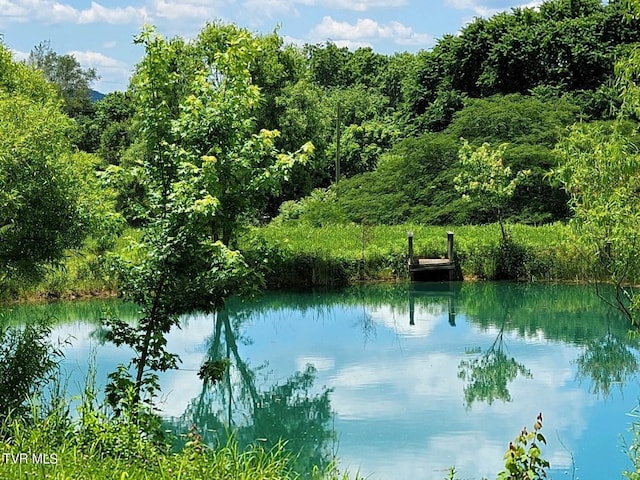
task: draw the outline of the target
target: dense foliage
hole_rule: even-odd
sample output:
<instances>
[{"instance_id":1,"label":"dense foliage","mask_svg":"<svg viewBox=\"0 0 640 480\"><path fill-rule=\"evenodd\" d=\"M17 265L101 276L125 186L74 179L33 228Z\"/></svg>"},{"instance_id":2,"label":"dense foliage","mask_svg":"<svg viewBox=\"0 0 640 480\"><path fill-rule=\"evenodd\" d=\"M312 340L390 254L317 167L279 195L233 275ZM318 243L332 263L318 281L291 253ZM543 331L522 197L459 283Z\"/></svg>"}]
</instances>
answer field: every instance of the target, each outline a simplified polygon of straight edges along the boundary
<instances>
[{"instance_id":1,"label":"dense foliage","mask_svg":"<svg viewBox=\"0 0 640 480\"><path fill-rule=\"evenodd\" d=\"M551 185L546 177L547 172L558 164L558 155L552 150L562 136L565 128L576 120L576 107L565 100L539 98L515 94L481 99L468 100L466 107L455 115L450 125L441 133L429 133L400 140L386 153L382 155L375 170L345 180L327 192L317 192L295 204L287 203L281 207L282 220L301 218L315 224L324 224L345 221L379 223L385 224L409 221L431 224L471 223L490 222L503 218L528 223L547 222L566 218L568 214L566 193ZM466 170L459 160L458 153L463 144L461 136L476 148L486 142L493 144L508 142L503 153L504 167L515 171L529 171L502 206L499 216L495 208L478 198L464 201L456 190L455 178Z\"/></svg>"},{"instance_id":2,"label":"dense foliage","mask_svg":"<svg viewBox=\"0 0 640 480\"><path fill-rule=\"evenodd\" d=\"M315 147L314 157L305 165L294 166L279 192L273 192L261 206L259 215L275 216L281 203L309 195L315 188L327 188L335 178L338 158L341 178L359 178L344 194L347 219L354 221L363 216L357 204L368 204L371 196L386 196L384 189L369 186L379 180L365 175L386 164L385 153L404 156L404 167L421 186L393 183L387 187L408 198L394 201L386 210L367 215L382 223L409 220L432 223L469 222L497 220L480 206L453 204L451 180L457 173L444 154L436 165L424 165L421 159L430 157L430 134L446 131L455 143L462 136L474 144L510 142L504 161L515 170L532 170L532 174L515 194L506 217L534 224L568 217L565 195L546 181L543 174L558 162L551 152L564 128L579 119L588 121L613 118L622 101L614 84L616 60L629 51L640 38L637 18L628 19L625 1L617 0L603 4L595 0L549 0L538 8L519 8L487 18L477 18L455 35L446 35L430 51L382 55L365 46L352 51L331 43L298 47L284 44L277 32L256 37L258 49L249 68L251 83L261 90L261 98L255 110L254 134L263 129L280 131L273 144L282 151L294 151L309 140ZM82 148L98 152L108 163L133 167L136 151L125 153L135 141L131 125L131 112L113 108L131 92L111 94L96 104L92 120L81 128L92 133ZM121 178L119 206L133 225L141 223L135 206L144 199L145 191L132 177Z\"/></svg>"},{"instance_id":3,"label":"dense foliage","mask_svg":"<svg viewBox=\"0 0 640 480\"><path fill-rule=\"evenodd\" d=\"M0 439L9 433L3 430L6 419L10 416L29 416L29 402L34 395L41 393L43 388L50 380L54 379L58 362L63 357L60 349L50 343L49 338L51 331L47 323L43 322L28 324L21 329L16 327L10 328L0 323L0 357L3 361L0 365L0 421L3 425L0 429Z\"/></svg>"},{"instance_id":4,"label":"dense foliage","mask_svg":"<svg viewBox=\"0 0 640 480\"><path fill-rule=\"evenodd\" d=\"M87 231L87 223L94 214L93 207L86 202L88 196L99 194L84 188L82 176L86 170L86 158L73 155L68 137L73 125L63 112L54 87L48 83L35 70L13 61L10 52L0 43L0 158L0 286L5 278L36 275L44 264L59 261L66 248L79 245Z\"/></svg>"},{"instance_id":5,"label":"dense foliage","mask_svg":"<svg viewBox=\"0 0 640 480\"><path fill-rule=\"evenodd\" d=\"M304 162L312 146L303 146L297 155L279 153L273 143L279 132L263 130L254 135L252 115L260 99L260 92L250 81L249 66L258 46L250 32L231 25L208 24L191 43L178 38L167 40L152 29L146 29L136 40L145 47L145 56L139 64L133 79L137 133L142 146L138 181L144 184L148 200L142 211L145 222L142 238L131 247L140 253L136 258L120 257L116 259L116 269L120 276L120 295L140 306L142 317L136 326L115 318L107 318L107 339L118 345L127 344L136 354L129 365L124 365L110 375L107 396L113 407L120 411L132 391L135 402L143 399L151 403L157 389L157 372L177 367L178 357L166 351L166 333L179 324L179 316L195 310L209 312L219 311L229 296L255 290L260 284L260 279L246 264L239 252L230 249L239 221L262 203L268 193L276 191L280 181L297 161ZM135 377L129 371L130 366L135 370Z\"/></svg>"}]
</instances>

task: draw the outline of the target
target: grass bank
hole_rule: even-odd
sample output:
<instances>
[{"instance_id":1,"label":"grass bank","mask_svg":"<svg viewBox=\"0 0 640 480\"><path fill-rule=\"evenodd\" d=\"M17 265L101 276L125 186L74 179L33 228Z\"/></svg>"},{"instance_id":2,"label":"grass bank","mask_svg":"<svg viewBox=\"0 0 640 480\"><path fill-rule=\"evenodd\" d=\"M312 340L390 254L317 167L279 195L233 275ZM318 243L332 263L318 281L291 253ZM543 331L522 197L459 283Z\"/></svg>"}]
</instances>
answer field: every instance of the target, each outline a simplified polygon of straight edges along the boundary
<instances>
[{"instance_id":1,"label":"grass bank","mask_svg":"<svg viewBox=\"0 0 640 480\"><path fill-rule=\"evenodd\" d=\"M12 438L0 444L0 477L5 480L22 480L26 478L69 480L171 480L292 480L304 477L292 470L292 455L285 451L283 443L269 450L254 445L241 450L233 438L226 445L213 449L191 438L185 449L178 453L162 452L141 438L133 448L129 438L120 434L111 439L109 447L114 451L103 451L106 442L98 436L85 443L70 439L59 439L54 444L48 437L47 428L42 426L13 425L14 430L28 428L29 434L18 431L19 439ZM317 469L304 476L308 480L337 480L358 479L357 474L351 477L346 473L340 473L333 465L323 470ZM68 432L72 435L82 435L82 432ZM103 431L108 431L110 427L102 425Z\"/></svg>"},{"instance_id":2,"label":"grass bank","mask_svg":"<svg viewBox=\"0 0 640 480\"><path fill-rule=\"evenodd\" d=\"M316 227L300 222L292 221L244 230L238 244L248 261L264 272L268 288L275 288L342 285L366 281L387 281L407 278L407 231L413 231L415 255L427 257L442 257L446 251L446 231L455 232L455 258L463 277L491 280L514 279L529 281L580 281L586 278L585 272L589 266L570 239L570 227L560 223L534 227L516 224L510 226L511 243L501 246L499 225L441 227L410 224L387 226L383 225L347 224ZM131 242L141 234L135 230L128 230L113 243L109 250L100 250L88 240L82 250L69 252L63 264L48 268L41 281L32 283L16 280L3 282L0 300L44 300L115 295L117 291L117 279L110 268L110 252L129 255Z\"/></svg>"},{"instance_id":3,"label":"grass bank","mask_svg":"<svg viewBox=\"0 0 640 480\"><path fill-rule=\"evenodd\" d=\"M409 224L390 226L377 226L353 224L315 227L299 223L291 222L252 229L244 235L241 246L247 258L264 271L268 286L272 288L298 286L338 285L361 281L402 279L407 277L407 231L414 232L414 251L417 256L441 258L446 254L446 231L453 231L455 235L455 257L463 277L493 280L507 279L555 281L584 279L587 263L569 239L570 231L569 226L559 223L542 226L510 225L510 243L501 246L499 225L442 227Z\"/></svg>"},{"instance_id":4,"label":"grass bank","mask_svg":"<svg viewBox=\"0 0 640 480\"><path fill-rule=\"evenodd\" d=\"M85 239L81 248L66 251L65 256L62 261L57 264L43 267L42 275L38 279L28 278L0 278L0 302L21 301L37 302L38 301L67 300L79 298L112 297L117 295L118 287L117 277L112 267L112 254L128 256L136 255L131 249L133 241L139 239L142 234L141 230L127 229L118 236L101 242L91 238Z\"/></svg>"},{"instance_id":5,"label":"grass bank","mask_svg":"<svg viewBox=\"0 0 640 480\"><path fill-rule=\"evenodd\" d=\"M85 387L85 393L75 415L70 414L70 404L67 398L53 392L53 400L42 406L34 395L28 409L8 412L0 406L0 477L4 480L21 480L28 478L67 480L259 480L348 480L362 480L359 475L339 471L334 460L328 459L323 465L311 467L310 471L298 472L295 453L288 450L285 442L279 442L269 448L256 442L243 447L232 433L218 445L207 445L194 425L183 435L179 452L173 448L179 439L164 430L159 418L146 408L133 410L127 407L117 416L106 406L99 407L92 399L96 396L95 387Z\"/></svg>"}]
</instances>

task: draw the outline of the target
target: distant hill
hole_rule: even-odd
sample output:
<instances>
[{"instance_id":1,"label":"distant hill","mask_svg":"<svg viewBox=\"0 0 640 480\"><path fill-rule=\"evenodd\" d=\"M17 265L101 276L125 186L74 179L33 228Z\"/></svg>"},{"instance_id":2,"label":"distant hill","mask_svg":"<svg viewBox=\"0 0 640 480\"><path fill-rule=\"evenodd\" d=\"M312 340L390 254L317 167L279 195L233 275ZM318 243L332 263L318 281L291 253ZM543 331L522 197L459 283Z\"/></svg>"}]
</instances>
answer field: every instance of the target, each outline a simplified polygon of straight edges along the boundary
<instances>
[{"instance_id":1,"label":"distant hill","mask_svg":"<svg viewBox=\"0 0 640 480\"><path fill-rule=\"evenodd\" d=\"M95 102L100 100L105 97L105 94L102 93L91 89L90 92L90 98L92 102Z\"/></svg>"}]
</instances>

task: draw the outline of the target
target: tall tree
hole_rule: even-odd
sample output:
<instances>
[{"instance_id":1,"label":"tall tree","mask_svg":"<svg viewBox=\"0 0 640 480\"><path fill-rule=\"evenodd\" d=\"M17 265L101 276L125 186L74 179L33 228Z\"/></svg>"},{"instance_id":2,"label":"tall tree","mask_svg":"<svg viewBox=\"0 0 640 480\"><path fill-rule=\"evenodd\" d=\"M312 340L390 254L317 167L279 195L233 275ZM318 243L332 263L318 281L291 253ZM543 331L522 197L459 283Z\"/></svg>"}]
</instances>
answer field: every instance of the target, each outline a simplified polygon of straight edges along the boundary
<instances>
[{"instance_id":1,"label":"tall tree","mask_svg":"<svg viewBox=\"0 0 640 480\"><path fill-rule=\"evenodd\" d=\"M557 147L561 157L560 167L554 173L571 197L570 205L574 212L573 224L576 235L574 243L594 265L590 277L597 282L603 280L611 282L616 290L613 299L602 297L628 317L636 328L640 328L638 314L640 303L633 284L639 280L640 260L637 249L640 244L640 234L637 229L640 224L640 156L638 152L638 136L633 133L633 126L620 120L609 124L577 124L571 130L569 136Z\"/></svg>"},{"instance_id":2,"label":"tall tree","mask_svg":"<svg viewBox=\"0 0 640 480\"><path fill-rule=\"evenodd\" d=\"M518 171L514 176L509 166L504 166L503 157L508 144L504 143L495 148L486 143L474 149L466 140L458 153L462 171L455 179L456 188L465 197L478 199L494 211L501 230L503 244L508 243L508 234L505 227L505 209L507 201L514 195L516 186L524 177L528 175L530 171Z\"/></svg>"},{"instance_id":3,"label":"tall tree","mask_svg":"<svg viewBox=\"0 0 640 480\"><path fill-rule=\"evenodd\" d=\"M615 293L613 299L603 296L605 300L623 313L636 329L640 329L640 296L635 286L639 282L640 258L638 254L640 215L640 156L637 149L640 144L637 123L628 120L640 118L640 86L638 80L640 69L640 49L634 46L616 65L616 84L619 89L622 103L618 118L609 124L575 124L566 139L557 148L562 160L554 175L571 197L570 205L574 212L575 242L589 259L596 260L591 276L596 282L604 278L613 284ZM640 1L628 0L625 19L630 23L635 22L640 16Z\"/></svg>"},{"instance_id":4,"label":"tall tree","mask_svg":"<svg viewBox=\"0 0 640 480\"><path fill-rule=\"evenodd\" d=\"M279 132L265 130L255 133L253 117L260 100L260 91L251 81L250 67L260 43L248 32L235 25L207 24L194 41L186 42L180 38L167 40L150 28L143 31L135 40L145 48L145 56L138 65L132 83L140 136L143 140L143 169L148 193L147 224L137 250L142 253L137 261L122 261L122 293L125 298L139 304L142 316L137 327L115 319L110 320L108 338L118 344L128 344L136 353L134 379L124 366L111 375L108 397L114 406L121 405L129 391L137 403L144 396L150 401L157 388L156 372L176 367L178 359L166 351L165 334L178 324L180 314L195 310L209 312L221 309L228 296L248 291L260 285L260 279L249 270L241 255L229 248L239 221L262 203L267 194L276 190L296 161L304 161L312 146L304 146L299 155L281 154L273 146Z\"/></svg>"},{"instance_id":5,"label":"tall tree","mask_svg":"<svg viewBox=\"0 0 640 480\"><path fill-rule=\"evenodd\" d=\"M46 79L57 87L60 95L64 102L65 110L70 117L75 117L92 112L90 93L90 85L98 79L96 70L92 68L84 69L73 55L68 54L60 55L51 48L50 42L42 42L31 50L30 54L26 61L28 65L43 72Z\"/></svg>"},{"instance_id":6,"label":"tall tree","mask_svg":"<svg viewBox=\"0 0 640 480\"><path fill-rule=\"evenodd\" d=\"M59 260L66 248L78 244L82 237L81 212L79 208L79 186L75 173L68 136L71 129L71 122L62 112L55 90L34 70L22 64L13 62L10 52L0 43L0 281L4 276L37 274L44 264Z\"/></svg>"}]
</instances>

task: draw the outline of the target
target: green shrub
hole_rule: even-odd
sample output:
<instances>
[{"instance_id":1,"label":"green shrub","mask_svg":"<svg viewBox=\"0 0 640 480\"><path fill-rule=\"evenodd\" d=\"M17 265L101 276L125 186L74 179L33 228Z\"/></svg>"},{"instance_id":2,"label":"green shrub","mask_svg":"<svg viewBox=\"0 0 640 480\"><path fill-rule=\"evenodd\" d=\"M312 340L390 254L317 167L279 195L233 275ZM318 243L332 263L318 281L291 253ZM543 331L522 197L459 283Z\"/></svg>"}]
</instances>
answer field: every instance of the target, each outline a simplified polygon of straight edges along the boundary
<instances>
[{"instance_id":1,"label":"green shrub","mask_svg":"<svg viewBox=\"0 0 640 480\"><path fill-rule=\"evenodd\" d=\"M63 353L50 342L49 337L51 330L46 320L26 325L22 328L10 328L0 325L0 380L0 421L10 415L27 415L29 411L27 402L34 394L39 393L47 382L52 379Z\"/></svg>"},{"instance_id":2,"label":"green shrub","mask_svg":"<svg viewBox=\"0 0 640 480\"><path fill-rule=\"evenodd\" d=\"M547 478L546 471L550 466L549 462L541 456L540 444L546 444L546 440L544 436L540 431L542 427L542 415L540 412L533 427L533 431L529 432L524 427L519 435L515 438L514 442L510 442L509 447L505 455L505 469L498 474L497 480L541 480Z\"/></svg>"}]
</instances>

